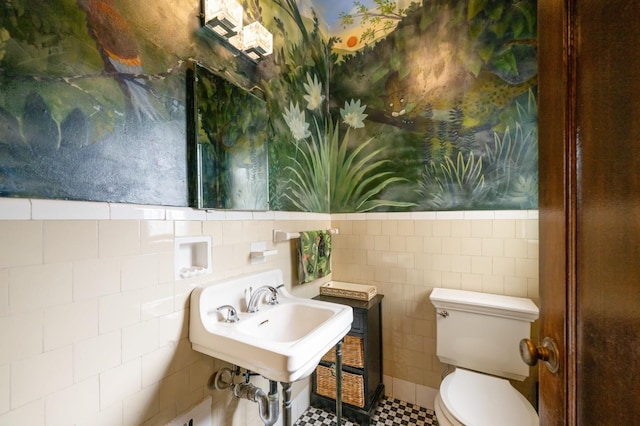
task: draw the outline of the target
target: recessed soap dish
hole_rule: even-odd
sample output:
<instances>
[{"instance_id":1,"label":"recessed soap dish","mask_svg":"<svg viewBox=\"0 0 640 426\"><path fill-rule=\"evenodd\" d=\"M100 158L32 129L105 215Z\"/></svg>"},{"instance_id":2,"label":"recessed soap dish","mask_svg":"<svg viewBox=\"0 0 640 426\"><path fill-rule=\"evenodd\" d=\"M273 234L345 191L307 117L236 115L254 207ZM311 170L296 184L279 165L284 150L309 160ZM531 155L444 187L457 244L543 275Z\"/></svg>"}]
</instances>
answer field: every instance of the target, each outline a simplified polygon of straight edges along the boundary
<instances>
[{"instance_id":1,"label":"recessed soap dish","mask_svg":"<svg viewBox=\"0 0 640 426\"><path fill-rule=\"evenodd\" d=\"M207 273L206 268L201 267L197 266L194 266L190 267L185 267L181 268L179 272L181 278L187 278L200 275L203 275Z\"/></svg>"},{"instance_id":2,"label":"recessed soap dish","mask_svg":"<svg viewBox=\"0 0 640 426\"><path fill-rule=\"evenodd\" d=\"M179 237L175 239L175 279L183 279L212 273L211 260L211 236L197 236L195 237Z\"/></svg>"}]
</instances>

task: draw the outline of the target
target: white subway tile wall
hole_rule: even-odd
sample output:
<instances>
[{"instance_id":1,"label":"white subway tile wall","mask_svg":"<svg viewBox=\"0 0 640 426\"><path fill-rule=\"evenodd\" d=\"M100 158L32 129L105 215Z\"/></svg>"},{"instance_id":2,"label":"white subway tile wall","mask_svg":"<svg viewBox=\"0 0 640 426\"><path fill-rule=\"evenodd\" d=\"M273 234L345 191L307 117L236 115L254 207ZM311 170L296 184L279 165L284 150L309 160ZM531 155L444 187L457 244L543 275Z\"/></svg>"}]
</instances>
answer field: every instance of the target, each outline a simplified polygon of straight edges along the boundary
<instances>
[{"instance_id":1,"label":"white subway tile wall","mask_svg":"<svg viewBox=\"0 0 640 426\"><path fill-rule=\"evenodd\" d=\"M385 298L383 302L383 356L387 395L427 407L440 382L441 365L435 356L434 312L427 298L432 288L442 286L537 298L538 280L538 257L537 212L450 212L334 214L271 212L208 212L179 208L57 201L0 199L0 418L0 425L162 425L210 395L213 399L213 419L220 425L259 423L257 405L247 401L238 402L227 392L208 391L206 384L211 374L225 364L191 350L188 338L189 294L198 283L266 268L282 268L288 288L301 297L314 297L321 282L297 285L294 242L272 243L273 229L292 231L338 228L333 247L333 279L376 285ZM174 237L199 235L212 236L212 275L181 280L174 280ZM279 252L265 263L251 266L249 256L251 242L264 241ZM294 386L294 418L308 407L308 381Z\"/></svg>"},{"instance_id":2,"label":"white subway tile wall","mask_svg":"<svg viewBox=\"0 0 640 426\"><path fill-rule=\"evenodd\" d=\"M379 293L386 295L383 301L383 368L388 395L410 402L415 402L415 385L426 390L421 393L431 395L439 386L444 368L435 355L435 312L428 298L432 288L444 287L532 298L536 303L538 298L538 211L474 211L468 212L426 212L397 215L390 213L358 214L333 215L332 226L340 229L340 234L335 236L333 250L333 279L376 285Z\"/></svg>"}]
</instances>

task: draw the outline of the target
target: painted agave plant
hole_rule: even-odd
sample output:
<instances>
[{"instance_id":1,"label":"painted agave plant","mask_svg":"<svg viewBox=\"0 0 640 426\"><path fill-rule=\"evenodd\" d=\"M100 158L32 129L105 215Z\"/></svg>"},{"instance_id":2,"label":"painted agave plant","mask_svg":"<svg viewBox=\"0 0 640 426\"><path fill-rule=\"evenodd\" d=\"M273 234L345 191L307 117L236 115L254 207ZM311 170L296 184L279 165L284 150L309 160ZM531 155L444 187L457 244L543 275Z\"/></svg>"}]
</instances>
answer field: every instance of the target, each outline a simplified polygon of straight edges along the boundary
<instances>
[{"instance_id":1,"label":"painted agave plant","mask_svg":"<svg viewBox=\"0 0 640 426\"><path fill-rule=\"evenodd\" d=\"M370 138L359 144L354 149L349 149L350 132L364 127L366 105L353 99L340 109L342 124L347 128L342 139L340 135L340 122L311 114L311 125L307 120L307 116L297 103L290 102L289 108L285 110L283 117L295 142L295 154L289 158L290 163L286 168L290 175L285 196L295 207L303 211L328 212L367 212L378 208L401 207L411 207L412 203L394 201L380 198L384 190L393 183L406 180L384 170L383 165L390 160L379 159L383 148L374 146L375 140ZM304 99L307 103L307 111L319 110L323 104L322 85L318 82L317 77L307 74Z\"/></svg>"}]
</instances>

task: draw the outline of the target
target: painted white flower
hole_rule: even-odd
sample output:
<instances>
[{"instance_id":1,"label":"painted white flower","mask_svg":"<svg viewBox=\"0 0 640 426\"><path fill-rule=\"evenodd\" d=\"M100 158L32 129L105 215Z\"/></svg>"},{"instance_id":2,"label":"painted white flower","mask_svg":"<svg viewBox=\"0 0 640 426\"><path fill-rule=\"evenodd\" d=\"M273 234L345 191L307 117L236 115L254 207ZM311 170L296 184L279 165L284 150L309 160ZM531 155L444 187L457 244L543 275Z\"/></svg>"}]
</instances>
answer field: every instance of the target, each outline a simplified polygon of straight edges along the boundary
<instances>
[{"instance_id":1,"label":"painted white flower","mask_svg":"<svg viewBox=\"0 0 640 426\"><path fill-rule=\"evenodd\" d=\"M361 106L361 100L354 101L353 99L349 102L345 102L345 107L340 109L340 113L344 123L355 129L364 127L363 121L369 114L364 114L365 108L366 110L366 105Z\"/></svg>"},{"instance_id":2,"label":"painted white flower","mask_svg":"<svg viewBox=\"0 0 640 426\"><path fill-rule=\"evenodd\" d=\"M298 141L307 137L310 136L309 125L305 120L305 115L300 109L298 103L294 106L290 100L290 107L285 109L283 116L285 121L290 129L294 138Z\"/></svg>"},{"instance_id":3,"label":"painted white flower","mask_svg":"<svg viewBox=\"0 0 640 426\"><path fill-rule=\"evenodd\" d=\"M303 84L307 94L303 96L307 103L307 109L312 110L318 109L322 104L325 98L322 94L322 84L318 80L316 75L314 75L312 80L310 73L307 73L307 79L308 83Z\"/></svg>"}]
</instances>

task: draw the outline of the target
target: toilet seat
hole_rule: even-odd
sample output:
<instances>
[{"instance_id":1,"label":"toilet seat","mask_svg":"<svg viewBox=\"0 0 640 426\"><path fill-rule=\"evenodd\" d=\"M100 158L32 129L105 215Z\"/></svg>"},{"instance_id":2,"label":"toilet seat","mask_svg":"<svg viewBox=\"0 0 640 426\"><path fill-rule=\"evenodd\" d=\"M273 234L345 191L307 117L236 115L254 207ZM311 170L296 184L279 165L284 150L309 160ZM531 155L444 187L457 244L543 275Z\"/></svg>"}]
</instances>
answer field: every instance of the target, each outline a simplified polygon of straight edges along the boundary
<instances>
[{"instance_id":1,"label":"toilet seat","mask_svg":"<svg viewBox=\"0 0 640 426\"><path fill-rule=\"evenodd\" d=\"M442 425L450 424L455 425L478 426L515 426L539 425L538 415L527 399L522 395L505 379L458 368L453 372L444 378L440 388L435 405L438 422Z\"/></svg>"}]
</instances>

